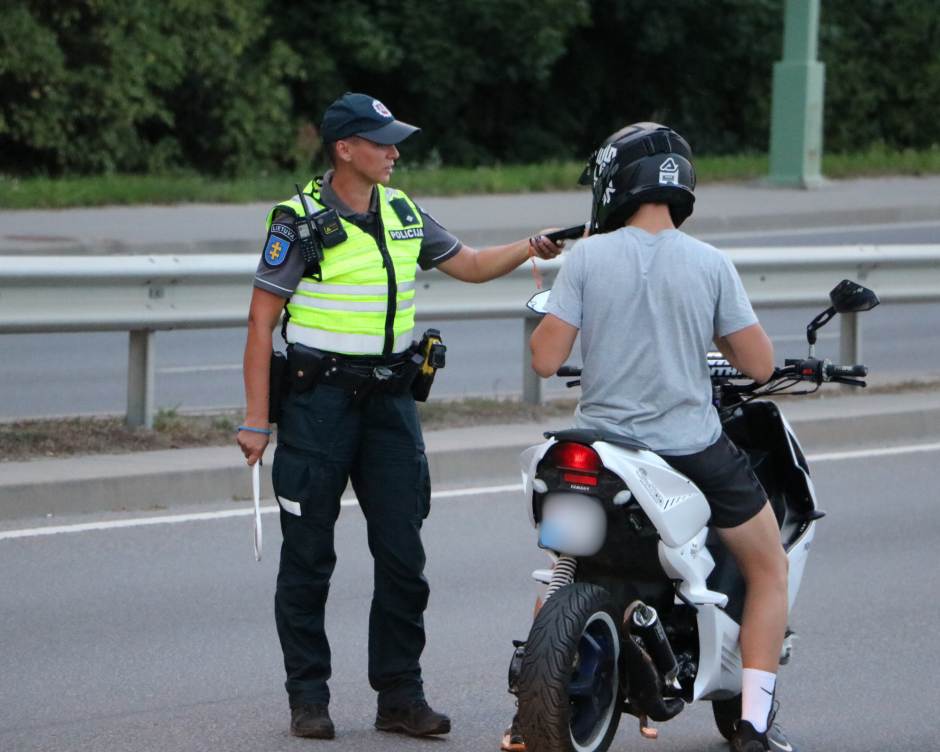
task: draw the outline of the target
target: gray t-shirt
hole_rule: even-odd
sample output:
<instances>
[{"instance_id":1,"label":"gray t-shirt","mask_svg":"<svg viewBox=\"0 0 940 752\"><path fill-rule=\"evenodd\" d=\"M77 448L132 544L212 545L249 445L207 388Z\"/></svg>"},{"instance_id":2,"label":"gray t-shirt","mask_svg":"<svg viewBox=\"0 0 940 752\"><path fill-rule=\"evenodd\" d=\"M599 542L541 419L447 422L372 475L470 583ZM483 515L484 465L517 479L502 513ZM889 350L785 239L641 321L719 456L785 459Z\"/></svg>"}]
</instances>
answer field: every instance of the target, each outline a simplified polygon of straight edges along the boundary
<instances>
[{"instance_id":1,"label":"gray t-shirt","mask_svg":"<svg viewBox=\"0 0 940 752\"><path fill-rule=\"evenodd\" d=\"M264 251L256 273L254 286L285 298L291 297L303 277L305 264L296 242L295 219L290 213L280 213L274 220L265 242ZM422 216L424 233L417 264L423 269L430 269L452 257L462 249L462 243L444 228L419 205ZM321 188L321 201L325 206L335 209L341 217L376 238L377 232L378 191L374 187L368 213L357 213L340 199L331 186L332 171L325 173ZM271 243L277 243L278 252L274 255L273 263L267 251Z\"/></svg>"},{"instance_id":2,"label":"gray t-shirt","mask_svg":"<svg viewBox=\"0 0 940 752\"><path fill-rule=\"evenodd\" d=\"M546 311L581 330L582 394L575 416L576 427L602 429L639 440L663 455L685 455L701 451L717 441L721 432L719 417L711 404L712 394L706 355L715 334L726 336L758 322L734 267L726 254L679 231L670 229L653 235L633 226L595 236L580 241L566 258L551 292Z\"/></svg>"}]
</instances>

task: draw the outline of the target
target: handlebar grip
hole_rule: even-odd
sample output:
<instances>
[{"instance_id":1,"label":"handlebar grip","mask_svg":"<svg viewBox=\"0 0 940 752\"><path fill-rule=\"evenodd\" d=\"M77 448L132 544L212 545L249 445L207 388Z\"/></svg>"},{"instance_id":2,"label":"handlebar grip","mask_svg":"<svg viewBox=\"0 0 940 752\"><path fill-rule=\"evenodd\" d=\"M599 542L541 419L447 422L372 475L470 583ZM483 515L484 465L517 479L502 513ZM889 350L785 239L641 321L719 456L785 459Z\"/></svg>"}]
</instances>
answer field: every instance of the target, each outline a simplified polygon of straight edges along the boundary
<instances>
[{"instance_id":1,"label":"handlebar grip","mask_svg":"<svg viewBox=\"0 0 940 752\"><path fill-rule=\"evenodd\" d=\"M837 365L828 365L826 368L826 374L828 378L863 377L868 375L868 370L867 366L863 365L841 366Z\"/></svg>"},{"instance_id":2,"label":"handlebar grip","mask_svg":"<svg viewBox=\"0 0 940 752\"><path fill-rule=\"evenodd\" d=\"M578 366L562 365L555 374L560 377L576 377L581 375L582 368Z\"/></svg>"}]
</instances>

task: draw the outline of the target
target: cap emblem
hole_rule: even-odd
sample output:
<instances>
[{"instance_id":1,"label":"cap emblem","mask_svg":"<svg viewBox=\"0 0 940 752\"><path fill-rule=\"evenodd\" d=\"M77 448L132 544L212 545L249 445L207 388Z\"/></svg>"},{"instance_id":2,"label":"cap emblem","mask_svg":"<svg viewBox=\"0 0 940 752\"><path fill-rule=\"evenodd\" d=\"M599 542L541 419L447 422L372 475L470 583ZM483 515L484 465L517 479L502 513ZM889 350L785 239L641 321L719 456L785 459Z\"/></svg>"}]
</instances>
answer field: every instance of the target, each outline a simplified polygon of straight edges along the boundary
<instances>
[{"instance_id":1,"label":"cap emblem","mask_svg":"<svg viewBox=\"0 0 940 752\"><path fill-rule=\"evenodd\" d=\"M389 110L378 100L374 98L372 105L376 112L383 117L391 118L392 116Z\"/></svg>"}]
</instances>

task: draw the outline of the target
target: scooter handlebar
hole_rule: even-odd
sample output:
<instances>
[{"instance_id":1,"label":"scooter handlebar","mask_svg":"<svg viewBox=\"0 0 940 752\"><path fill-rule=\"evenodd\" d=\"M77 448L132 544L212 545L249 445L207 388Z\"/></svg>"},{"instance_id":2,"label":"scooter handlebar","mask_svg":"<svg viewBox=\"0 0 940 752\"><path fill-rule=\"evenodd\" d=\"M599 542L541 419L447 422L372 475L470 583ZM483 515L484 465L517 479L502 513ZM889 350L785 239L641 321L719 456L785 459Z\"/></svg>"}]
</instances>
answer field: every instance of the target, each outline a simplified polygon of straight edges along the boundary
<instances>
[{"instance_id":1,"label":"scooter handlebar","mask_svg":"<svg viewBox=\"0 0 940 752\"><path fill-rule=\"evenodd\" d=\"M868 372L867 366L861 364L857 365L846 366L842 365L826 364L824 371L826 377L830 378L850 378L867 376Z\"/></svg>"}]
</instances>

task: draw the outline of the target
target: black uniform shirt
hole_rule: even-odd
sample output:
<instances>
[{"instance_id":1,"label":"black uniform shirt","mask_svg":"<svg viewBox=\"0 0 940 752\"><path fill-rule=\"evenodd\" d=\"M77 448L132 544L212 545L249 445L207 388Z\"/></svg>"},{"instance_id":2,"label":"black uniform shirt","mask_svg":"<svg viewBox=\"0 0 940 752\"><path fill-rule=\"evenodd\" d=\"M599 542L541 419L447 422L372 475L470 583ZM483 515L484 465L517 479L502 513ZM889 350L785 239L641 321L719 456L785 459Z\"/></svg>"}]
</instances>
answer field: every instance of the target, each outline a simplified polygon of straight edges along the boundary
<instances>
[{"instance_id":1,"label":"black uniform shirt","mask_svg":"<svg viewBox=\"0 0 940 752\"><path fill-rule=\"evenodd\" d=\"M304 274L305 266L294 229L297 220L289 213L281 213L272 223L253 285L286 299L292 296ZM417 264L424 270L433 268L458 253L464 245L444 228L419 206L424 224L424 232ZM353 224L377 240L378 189L374 187L369 210L365 213L357 213L344 203L331 187L332 170L324 175L321 187L320 203L336 210L343 219ZM272 241L287 247L286 252L278 252L276 264L271 262L266 251ZM278 225L284 228L278 232Z\"/></svg>"}]
</instances>

